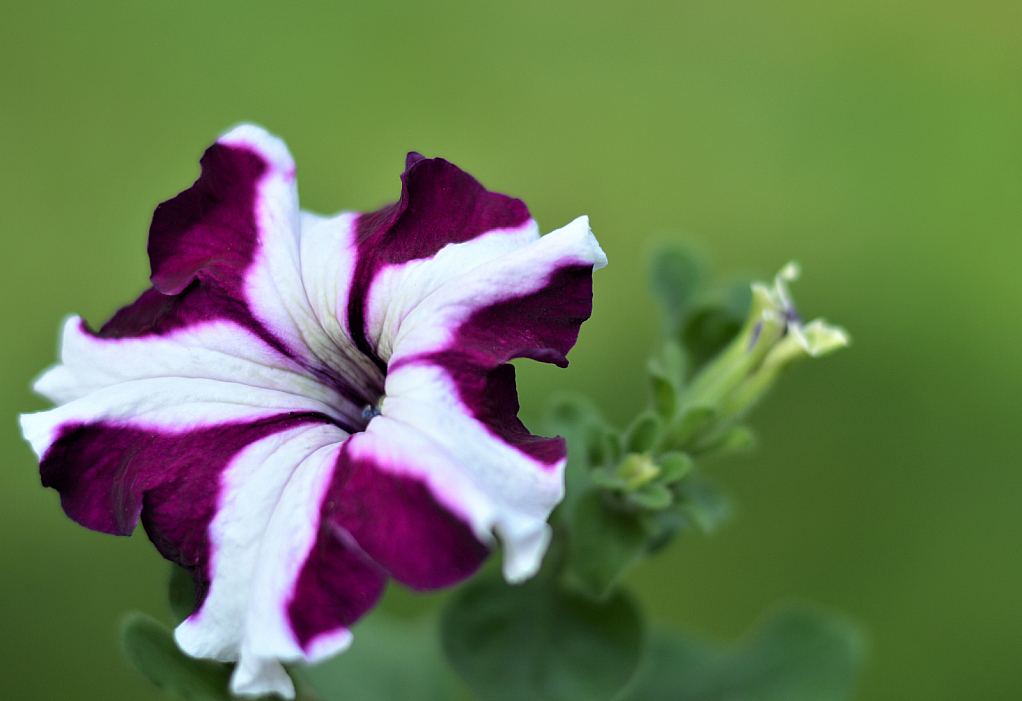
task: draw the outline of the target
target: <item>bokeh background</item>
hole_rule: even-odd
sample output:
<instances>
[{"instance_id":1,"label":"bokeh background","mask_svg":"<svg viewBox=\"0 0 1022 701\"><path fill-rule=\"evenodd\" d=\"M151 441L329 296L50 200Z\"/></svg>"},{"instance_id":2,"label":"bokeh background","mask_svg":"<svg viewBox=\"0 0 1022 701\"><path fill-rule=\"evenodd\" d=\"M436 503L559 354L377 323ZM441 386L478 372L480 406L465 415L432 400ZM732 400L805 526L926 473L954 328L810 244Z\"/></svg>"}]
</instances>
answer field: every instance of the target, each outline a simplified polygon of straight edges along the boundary
<instances>
[{"instance_id":1,"label":"bokeh background","mask_svg":"<svg viewBox=\"0 0 1022 701\"><path fill-rule=\"evenodd\" d=\"M61 515L57 494L40 488L33 456L16 429L15 414L46 406L27 389L31 378L54 359L58 322L73 311L97 325L146 286L145 236L153 208L194 181L199 154L218 134L240 119L259 122L286 138L298 163L303 206L322 212L374 208L395 198L407 149L452 159L493 189L523 197L545 231L586 212L612 263L596 276L595 309L566 370L530 367L519 370L525 416L536 416L553 388L592 393L612 420L625 422L645 401L642 365L657 333L657 318L646 290L645 257L651 241L673 235L703 246L721 273L770 275L789 258L801 259L806 274L794 290L807 319L822 314L852 330L854 348L797 369L752 421L762 437L757 452L712 469L738 504L737 518L713 538L690 534L631 577L658 621L729 641L778 598L809 598L846 613L869 631L870 653L857 700L1022 699L1022 475L1020 469L1022 179L1022 5L1015 0L635 1L631 3L435 0L429 3L6 2L0 5L0 322L4 339L0 372L0 697L14 699L159 699L120 658L117 616L130 607L164 616L165 566L141 532L127 540L86 532Z\"/></svg>"}]
</instances>

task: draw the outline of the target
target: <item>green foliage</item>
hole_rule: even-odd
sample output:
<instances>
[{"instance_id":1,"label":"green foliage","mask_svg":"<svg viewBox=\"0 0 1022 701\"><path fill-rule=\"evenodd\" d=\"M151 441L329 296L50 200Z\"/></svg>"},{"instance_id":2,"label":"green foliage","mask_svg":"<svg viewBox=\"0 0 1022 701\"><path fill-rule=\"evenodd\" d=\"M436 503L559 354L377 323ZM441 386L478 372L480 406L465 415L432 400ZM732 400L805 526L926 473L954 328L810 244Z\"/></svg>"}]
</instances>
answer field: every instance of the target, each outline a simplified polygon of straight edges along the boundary
<instances>
[{"instance_id":1,"label":"green foliage","mask_svg":"<svg viewBox=\"0 0 1022 701\"><path fill-rule=\"evenodd\" d=\"M624 448L631 453L643 453L652 450L659 438L663 423L657 413L651 412L645 412L637 417L625 432L624 441Z\"/></svg>"},{"instance_id":2,"label":"green foliage","mask_svg":"<svg viewBox=\"0 0 1022 701\"><path fill-rule=\"evenodd\" d=\"M442 641L448 659L482 701L611 701L628 682L639 666L643 649L643 622L631 600L619 591L600 602L563 589L554 573L545 573L521 585L509 585L497 576L483 576L469 583L450 601L442 621Z\"/></svg>"},{"instance_id":3,"label":"green foliage","mask_svg":"<svg viewBox=\"0 0 1022 701\"><path fill-rule=\"evenodd\" d=\"M662 454L658 457L657 462L661 470L659 477L659 481L664 484L672 484L678 481L690 473L694 465L693 461L690 456L685 453L675 451Z\"/></svg>"},{"instance_id":4,"label":"green foliage","mask_svg":"<svg viewBox=\"0 0 1022 701\"><path fill-rule=\"evenodd\" d=\"M568 461L565 472L566 496L558 510L560 514L570 513L578 496L592 484L591 467L617 460L621 450L619 437L611 434L595 405L585 396L565 394L555 398L550 402L544 418L545 431L550 435L560 435L567 441Z\"/></svg>"},{"instance_id":5,"label":"green foliage","mask_svg":"<svg viewBox=\"0 0 1022 701\"><path fill-rule=\"evenodd\" d=\"M677 246L668 245L663 247L653 255L650 267L650 282L652 291L664 314L665 328L669 335L679 331L688 314L689 309L705 282L707 271L705 263L690 250Z\"/></svg>"},{"instance_id":6,"label":"green foliage","mask_svg":"<svg viewBox=\"0 0 1022 701\"><path fill-rule=\"evenodd\" d=\"M796 701L839 701L848 698L863 652L861 634L845 620L816 608L788 606L769 613L742 642L730 649L723 649L692 637L660 633L654 636L646 662L635 682L620 701Z\"/></svg>"},{"instance_id":7,"label":"green foliage","mask_svg":"<svg viewBox=\"0 0 1022 701\"><path fill-rule=\"evenodd\" d=\"M459 683L443 661L437 628L432 618L424 617L409 621L397 619L383 611L376 611L355 626L352 647L343 654L314 667L302 668L299 673L325 701L450 701L457 696Z\"/></svg>"},{"instance_id":8,"label":"green foliage","mask_svg":"<svg viewBox=\"0 0 1022 701\"><path fill-rule=\"evenodd\" d=\"M653 409L663 420L670 420L678 409L679 392L676 380L657 359L653 358L648 362L647 369L649 378Z\"/></svg>"},{"instance_id":9,"label":"green foliage","mask_svg":"<svg viewBox=\"0 0 1022 701\"><path fill-rule=\"evenodd\" d=\"M611 507L603 490L591 489L581 496L572 515L571 526L571 560L573 571L586 593L596 598L605 598L622 573L642 556L646 548L647 532L636 515Z\"/></svg>"},{"instance_id":10,"label":"green foliage","mask_svg":"<svg viewBox=\"0 0 1022 701\"><path fill-rule=\"evenodd\" d=\"M713 299L704 303L692 311L683 324L679 338L690 355L693 370L699 369L723 350L740 331L747 317L751 301L751 296L748 283L744 282L730 285L718 291Z\"/></svg>"},{"instance_id":11,"label":"green foliage","mask_svg":"<svg viewBox=\"0 0 1022 701\"><path fill-rule=\"evenodd\" d=\"M693 476L685 480L679 482L676 487L676 491L682 504L681 508L686 517L705 533L712 533L731 516L732 510L730 503L722 493L710 482L704 479Z\"/></svg>"},{"instance_id":12,"label":"green foliage","mask_svg":"<svg viewBox=\"0 0 1022 701\"><path fill-rule=\"evenodd\" d=\"M652 292L662 312L665 337L687 356L688 371L694 372L719 353L738 333L746 319L751 300L748 282L743 281L713 289L708 288L709 269L703 259L683 246L667 244L654 252L650 262L650 283Z\"/></svg>"},{"instance_id":13,"label":"green foliage","mask_svg":"<svg viewBox=\"0 0 1022 701\"><path fill-rule=\"evenodd\" d=\"M628 503L642 509L654 511L666 509L673 503L674 499L671 491L662 485L655 483L651 483L640 488L629 492L625 495Z\"/></svg>"},{"instance_id":14,"label":"green foliage","mask_svg":"<svg viewBox=\"0 0 1022 701\"><path fill-rule=\"evenodd\" d=\"M130 663L156 686L184 699L196 701L228 701L232 698L228 691L228 684L231 672L229 667L219 663L189 657L179 650L170 631L155 620L141 613L132 613L127 616L122 627L122 645Z\"/></svg>"},{"instance_id":15,"label":"green foliage","mask_svg":"<svg viewBox=\"0 0 1022 701\"><path fill-rule=\"evenodd\" d=\"M703 439L694 447L694 451L703 456L715 455L750 451L755 445L755 434L749 427L742 425L733 425Z\"/></svg>"},{"instance_id":16,"label":"green foliage","mask_svg":"<svg viewBox=\"0 0 1022 701\"><path fill-rule=\"evenodd\" d=\"M690 446L694 439L704 434L713 426L718 414L714 407L697 405L687 407L667 429L662 443L666 449L683 449Z\"/></svg>"}]
</instances>

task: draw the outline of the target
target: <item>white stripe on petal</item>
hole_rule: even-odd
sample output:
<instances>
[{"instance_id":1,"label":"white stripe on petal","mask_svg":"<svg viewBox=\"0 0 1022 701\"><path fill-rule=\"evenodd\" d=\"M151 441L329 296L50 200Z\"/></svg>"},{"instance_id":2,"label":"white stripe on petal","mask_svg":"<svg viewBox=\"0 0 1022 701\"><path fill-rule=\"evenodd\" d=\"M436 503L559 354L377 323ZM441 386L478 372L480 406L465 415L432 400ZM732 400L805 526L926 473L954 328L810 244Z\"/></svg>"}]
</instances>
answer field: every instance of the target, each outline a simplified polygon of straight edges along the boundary
<instances>
[{"instance_id":1,"label":"white stripe on petal","mask_svg":"<svg viewBox=\"0 0 1022 701\"><path fill-rule=\"evenodd\" d=\"M383 360L391 358L395 342L404 321L425 299L442 287L481 265L529 245L540 239L539 229L534 220L530 219L518 229L497 229L465 242L448 244L431 258L410 261L399 265L387 266L378 273L372 285L366 309L367 338Z\"/></svg>"},{"instance_id":2,"label":"white stripe on petal","mask_svg":"<svg viewBox=\"0 0 1022 701\"><path fill-rule=\"evenodd\" d=\"M388 375L387 394L382 417L372 420L367 431L385 433L394 446L411 444L415 432L434 442L433 454L440 450L450 458L446 460L412 460L439 500L471 525L477 537L484 541L495 529L504 547L504 573L510 581L520 581L537 571L549 539L547 517L563 496L564 459L550 466L532 458L494 435L461 404L453 381L442 368L428 364L414 364L401 367ZM411 457L426 449L421 439L414 444L422 446L408 452Z\"/></svg>"},{"instance_id":3,"label":"white stripe on petal","mask_svg":"<svg viewBox=\"0 0 1022 701\"><path fill-rule=\"evenodd\" d=\"M235 693L256 695L276 692L291 698L295 694L279 661L309 660L298 644L286 620L286 607L298 574L315 540L319 525L319 499L329 481L338 450L345 435L332 426L315 425L275 434L251 444L235 457L222 476L218 511L209 528L211 551L209 566L211 584L201 609L184 621L174 632L178 644L188 655L239 662L231 684ZM328 651L336 654L338 646Z\"/></svg>"},{"instance_id":4,"label":"white stripe on petal","mask_svg":"<svg viewBox=\"0 0 1022 701\"><path fill-rule=\"evenodd\" d=\"M458 326L479 309L518 296L524 296L542 289L553 271L567 265L592 265L594 270L606 266L606 257L589 228L587 217L579 217L564 227L549 233L527 245L522 246L467 270L457 268L454 252L442 259L438 256L429 262L449 269L451 273L447 283L438 287L405 315L394 331L392 362L401 358L444 349ZM449 249L472 244L468 243L451 245Z\"/></svg>"}]
</instances>

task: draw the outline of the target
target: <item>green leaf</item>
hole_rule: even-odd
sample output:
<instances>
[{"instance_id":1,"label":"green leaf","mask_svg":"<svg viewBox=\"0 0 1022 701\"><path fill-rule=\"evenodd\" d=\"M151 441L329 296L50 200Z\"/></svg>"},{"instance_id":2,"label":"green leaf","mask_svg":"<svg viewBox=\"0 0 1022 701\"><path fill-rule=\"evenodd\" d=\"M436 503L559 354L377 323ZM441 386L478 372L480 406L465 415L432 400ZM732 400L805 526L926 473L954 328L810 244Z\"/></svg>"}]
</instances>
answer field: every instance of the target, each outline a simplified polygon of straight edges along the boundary
<instances>
[{"instance_id":1,"label":"green leaf","mask_svg":"<svg viewBox=\"0 0 1022 701\"><path fill-rule=\"evenodd\" d=\"M601 465L610 460L617 461L617 456L612 458L607 454L611 449L606 440L607 430L603 419L594 403L585 396L565 393L549 403L544 418L544 427L547 435L559 435L565 438L568 451L568 461L565 471L566 495L559 510L570 515L575 499L591 485L590 471L593 467Z\"/></svg>"},{"instance_id":2,"label":"green leaf","mask_svg":"<svg viewBox=\"0 0 1022 701\"><path fill-rule=\"evenodd\" d=\"M647 370L649 375L652 405L657 414L666 421L671 421L677 408L678 398L678 393L671 378L658 362L654 359L650 359Z\"/></svg>"},{"instance_id":3,"label":"green leaf","mask_svg":"<svg viewBox=\"0 0 1022 701\"><path fill-rule=\"evenodd\" d=\"M627 482L614 470L604 467L594 469L591 473L592 482L598 486L614 490L623 491L628 488Z\"/></svg>"},{"instance_id":4,"label":"green leaf","mask_svg":"<svg viewBox=\"0 0 1022 701\"><path fill-rule=\"evenodd\" d=\"M177 622L181 622L193 612L195 600L194 580L188 570L172 562L168 586L168 598L172 613Z\"/></svg>"},{"instance_id":5,"label":"green leaf","mask_svg":"<svg viewBox=\"0 0 1022 701\"><path fill-rule=\"evenodd\" d=\"M442 641L448 659L482 701L610 701L628 683L639 665L643 644L643 625L637 608L620 591L601 603L559 588L553 579L542 575L524 584L511 587L495 576L483 576L471 582L451 599L442 620Z\"/></svg>"},{"instance_id":6,"label":"green leaf","mask_svg":"<svg viewBox=\"0 0 1022 701\"><path fill-rule=\"evenodd\" d=\"M636 682L623 697L622 701L806 701L841 701L848 698L863 655L862 637L857 629L841 618L817 608L803 605L779 608L766 616L744 640L731 649L724 649L689 636L659 634L654 637L646 663Z\"/></svg>"},{"instance_id":7,"label":"green leaf","mask_svg":"<svg viewBox=\"0 0 1022 701\"><path fill-rule=\"evenodd\" d=\"M231 670L228 666L207 660L200 660L189 657L179 650L170 631L152 618L140 613L132 613L126 618L122 628L122 644L130 663L156 686L186 699L198 701L228 701L232 698L228 691Z\"/></svg>"},{"instance_id":8,"label":"green leaf","mask_svg":"<svg viewBox=\"0 0 1022 701\"><path fill-rule=\"evenodd\" d=\"M717 291L714 301L707 303L692 311L681 330L679 337L688 353L691 363L691 370L693 374L726 347L742 328L748 317L752 299L751 287L748 281L737 281Z\"/></svg>"},{"instance_id":9,"label":"green leaf","mask_svg":"<svg viewBox=\"0 0 1022 701\"><path fill-rule=\"evenodd\" d=\"M723 350L742 328L745 318L737 318L719 307L705 307L694 312L683 330L682 339L692 358L694 368L701 367Z\"/></svg>"},{"instance_id":10,"label":"green leaf","mask_svg":"<svg viewBox=\"0 0 1022 701\"><path fill-rule=\"evenodd\" d=\"M682 384L686 378L688 362L686 356L686 352L680 343L672 337L664 340L661 351L662 361L661 365L668 376L680 384Z\"/></svg>"},{"instance_id":11,"label":"green leaf","mask_svg":"<svg viewBox=\"0 0 1022 701\"><path fill-rule=\"evenodd\" d=\"M592 596L598 598L605 597L623 572L637 560L645 550L646 533L636 516L610 507L600 490L589 490L577 502L571 525L571 563L572 569L585 591Z\"/></svg>"},{"instance_id":12,"label":"green leaf","mask_svg":"<svg viewBox=\"0 0 1022 701\"><path fill-rule=\"evenodd\" d=\"M691 476L675 484L675 489L682 503L684 512L696 526L706 533L712 533L725 521L730 517L732 512L730 503L716 487L707 481Z\"/></svg>"},{"instance_id":13,"label":"green leaf","mask_svg":"<svg viewBox=\"0 0 1022 701\"><path fill-rule=\"evenodd\" d=\"M621 459L623 452L622 442L620 434L616 431L607 428L603 435L603 443L606 453L606 460L608 464L613 465L617 464Z\"/></svg>"},{"instance_id":14,"label":"green leaf","mask_svg":"<svg viewBox=\"0 0 1022 701\"><path fill-rule=\"evenodd\" d=\"M443 660L436 623L426 616L411 620L401 620L381 611L375 611L355 626L352 646L348 651L317 666L301 669L300 674L325 701L449 701L457 695L460 684Z\"/></svg>"},{"instance_id":15,"label":"green leaf","mask_svg":"<svg viewBox=\"0 0 1022 701\"><path fill-rule=\"evenodd\" d=\"M646 554L653 554L667 545L679 531L689 526L690 521L678 507L656 511L648 511L642 514L642 522L647 532L646 549Z\"/></svg>"},{"instance_id":16,"label":"green leaf","mask_svg":"<svg viewBox=\"0 0 1022 701\"><path fill-rule=\"evenodd\" d=\"M693 462L690 456L682 452L668 452L659 456L656 461L661 469L660 475L657 478L657 482L664 484L671 484L678 481L688 475L693 466Z\"/></svg>"},{"instance_id":17,"label":"green leaf","mask_svg":"<svg viewBox=\"0 0 1022 701\"><path fill-rule=\"evenodd\" d=\"M673 498L671 491L661 484L654 483L646 485L642 489L627 493L626 497L629 502L643 509L652 510L661 510L666 508L672 504Z\"/></svg>"},{"instance_id":18,"label":"green leaf","mask_svg":"<svg viewBox=\"0 0 1022 701\"><path fill-rule=\"evenodd\" d=\"M624 442L625 449L631 453L643 453L651 450L659 439L663 423L656 413L644 412L635 419L626 431Z\"/></svg>"},{"instance_id":19,"label":"green leaf","mask_svg":"<svg viewBox=\"0 0 1022 701\"><path fill-rule=\"evenodd\" d=\"M663 247L653 255L650 268L650 280L652 291L664 314L665 325L671 333L679 327L687 315L692 302L706 278L706 265L694 253L679 246L673 245Z\"/></svg>"}]
</instances>

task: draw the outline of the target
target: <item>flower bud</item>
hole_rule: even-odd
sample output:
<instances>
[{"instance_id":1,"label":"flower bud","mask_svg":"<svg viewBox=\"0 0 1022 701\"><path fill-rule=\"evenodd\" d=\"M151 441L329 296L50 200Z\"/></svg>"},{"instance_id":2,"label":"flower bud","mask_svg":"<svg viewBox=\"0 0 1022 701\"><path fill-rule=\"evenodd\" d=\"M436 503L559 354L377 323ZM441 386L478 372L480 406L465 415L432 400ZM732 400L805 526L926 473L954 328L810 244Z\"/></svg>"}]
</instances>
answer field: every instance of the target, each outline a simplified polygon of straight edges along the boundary
<instances>
[{"instance_id":1,"label":"flower bud","mask_svg":"<svg viewBox=\"0 0 1022 701\"><path fill-rule=\"evenodd\" d=\"M741 415L754 405L769 388L783 370L796 360L808 357L820 357L848 345L851 339L845 330L819 319L803 325L791 297L787 284L799 278L800 270L796 262L788 262L777 275L772 286L757 282L752 284L752 305L744 326L727 348L694 379L686 399L686 405L716 408L718 419L722 422Z\"/></svg>"}]
</instances>

